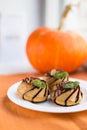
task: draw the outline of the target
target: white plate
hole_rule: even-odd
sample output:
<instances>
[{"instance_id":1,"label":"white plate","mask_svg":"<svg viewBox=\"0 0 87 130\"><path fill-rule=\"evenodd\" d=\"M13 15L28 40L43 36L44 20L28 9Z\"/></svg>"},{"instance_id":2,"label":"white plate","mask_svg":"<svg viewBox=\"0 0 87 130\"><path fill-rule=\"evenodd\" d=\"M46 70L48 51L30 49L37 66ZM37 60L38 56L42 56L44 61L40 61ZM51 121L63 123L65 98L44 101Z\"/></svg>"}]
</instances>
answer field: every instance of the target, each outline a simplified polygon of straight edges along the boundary
<instances>
[{"instance_id":1,"label":"white plate","mask_svg":"<svg viewBox=\"0 0 87 130\"><path fill-rule=\"evenodd\" d=\"M85 110L87 110L87 82L85 81L72 78L70 78L70 80L75 81L76 81L76 80L80 82L81 89L83 93L83 98L80 104L74 106L68 107L61 106L57 105L49 100L45 102L41 103L37 103L37 104L29 102L29 101L24 100L19 97L18 98L17 92L17 88L20 83L21 82L18 82L14 84L8 89L7 94L8 98L13 102L18 105L25 108L33 110L45 112L58 113L64 113L77 112Z\"/></svg>"}]
</instances>

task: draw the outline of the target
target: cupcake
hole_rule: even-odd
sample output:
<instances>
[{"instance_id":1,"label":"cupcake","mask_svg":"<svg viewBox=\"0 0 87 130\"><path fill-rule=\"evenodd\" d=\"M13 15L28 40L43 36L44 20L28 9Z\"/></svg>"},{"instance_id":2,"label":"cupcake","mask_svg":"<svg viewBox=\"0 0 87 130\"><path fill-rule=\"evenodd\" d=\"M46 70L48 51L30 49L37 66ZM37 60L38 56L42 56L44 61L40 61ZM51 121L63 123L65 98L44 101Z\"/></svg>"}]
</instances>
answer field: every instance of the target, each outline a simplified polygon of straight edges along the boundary
<instances>
[{"instance_id":1,"label":"cupcake","mask_svg":"<svg viewBox=\"0 0 87 130\"><path fill-rule=\"evenodd\" d=\"M80 86L78 81L72 82L74 81L65 81L67 82L63 82L59 84L57 84L53 86L53 90L50 92L50 96L51 100L55 102L56 104L64 106L72 106L80 103L82 99L83 95L80 89Z\"/></svg>"},{"instance_id":2,"label":"cupcake","mask_svg":"<svg viewBox=\"0 0 87 130\"><path fill-rule=\"evenodd\" d=\"M58 84L64 81L68 81L69 75L67 72L59 70L54 69L50 71L44 74L46 75L42 78L47 82L49 88L49 92L54 90L57 89L56 83L57 84ZM53 87L54 86L56 87Z\"/></svg>"},{"instance_id":3,"label":"cupcake","mask_svg":"<svg viewBox=\"0 0 87 130\"><path fill-rule=\"evenodd\" d=\"M36 103L42 102L47 100L48 96L48 87L46 83L47 82L38 78L30 77L31 78L26 78L22 80L22 81L18 87L17 92L20 97L26 100Z\"/></svg>"}]
</instances>

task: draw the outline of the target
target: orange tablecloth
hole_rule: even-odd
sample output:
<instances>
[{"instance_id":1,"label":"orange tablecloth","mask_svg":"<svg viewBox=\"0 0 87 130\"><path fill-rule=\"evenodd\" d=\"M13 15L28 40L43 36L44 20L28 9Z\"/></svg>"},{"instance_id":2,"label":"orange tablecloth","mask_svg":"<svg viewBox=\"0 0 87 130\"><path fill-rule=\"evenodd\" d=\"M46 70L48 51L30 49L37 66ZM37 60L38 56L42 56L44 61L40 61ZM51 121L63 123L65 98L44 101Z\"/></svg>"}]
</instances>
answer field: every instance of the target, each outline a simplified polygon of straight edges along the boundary
<instances>
[{"instance_id":1,"label":"orange tablecloth","mask_svg":"<svg viewBox=\"0 0 87 130\"><path fill-rule=\"evenodd\" d=\"M40 112L34 111L27 109L21 107L11 102L8 98L6 94L8 89L11 85L27 76L31 75L29 74L21 74L17 75L10 75L6 76L4 75L0 75L0 130L35 130L72 130L70 129L77 130L87 130L87 111L79 112L75 113L63 114L56 114ZM82 79L87 80L87 72L78 72L80 73L75 73L70 76L72 77L78 78Z\"/></svg>"}]
</instances>

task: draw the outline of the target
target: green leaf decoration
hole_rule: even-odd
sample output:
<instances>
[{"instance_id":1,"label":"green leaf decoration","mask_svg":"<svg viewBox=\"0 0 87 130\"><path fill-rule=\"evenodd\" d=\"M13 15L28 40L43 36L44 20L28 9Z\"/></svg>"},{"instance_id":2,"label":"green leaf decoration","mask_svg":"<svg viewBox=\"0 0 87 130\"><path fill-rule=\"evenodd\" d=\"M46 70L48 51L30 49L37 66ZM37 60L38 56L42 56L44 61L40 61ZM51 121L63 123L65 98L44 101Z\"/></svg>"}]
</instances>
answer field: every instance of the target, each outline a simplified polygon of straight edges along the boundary
<instances>
[{"instance_id":1,"label":"green leaf decoration","mask_svg":"<svg viewBox=\"0 0 87 130\"><path fill-rule=\"evenodd\" d=\"M32 81L31 84L38 87L45 88L46 87L46 83L38 79L36 79Z\"/></svg>"},{"instance_id":2,"label":"green leaf decoration","mask_svg":"<svg viewBox=\"0 0 87 130\"><path fill-rule=\"evenodd\" d=\"M68 77L70 75L66 72L59 72L55 74L54 77L56 79L60 79Z\"/></svg>"},{"instance_id":3,"label":"green leaf decoration","mask_svg":"<svg viewBox=\"0 0 87 130\"><path fill-rule=\"evenodd\" d=\"M79 84L79 82L77 81L73 82L71 82L64 85L64 88L76 88Z\"/></svg>"}]
</instances>

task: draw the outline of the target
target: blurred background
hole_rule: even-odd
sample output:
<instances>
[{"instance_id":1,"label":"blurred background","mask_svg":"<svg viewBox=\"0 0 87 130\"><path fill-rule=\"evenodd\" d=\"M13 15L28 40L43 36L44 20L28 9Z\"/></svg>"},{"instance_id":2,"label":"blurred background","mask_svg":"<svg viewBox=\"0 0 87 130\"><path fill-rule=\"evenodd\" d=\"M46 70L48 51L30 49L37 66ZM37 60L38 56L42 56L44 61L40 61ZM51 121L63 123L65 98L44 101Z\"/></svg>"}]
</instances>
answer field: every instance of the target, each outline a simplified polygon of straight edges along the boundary
<instances>
[{"instance_id":1,"label":"blurred background","mask_svg":"<svg viewBox=\"0 0 87 130\"><path fill-rule=\"evenodd\" d=\"M87 0L0 0L0 74L7 74L16 73L31 72L36 71L29 63L26 56L25 49L27 39L31 32L35 29L41 26L47 26L53 28L57 28L59 27L62 16L63 13L66 6L70 4L72 4L73 5L71 10L68 14L64 25L64 29L67 30L73 30L78 32L82 34L85 39L87 39L87 6Z\"/></svg>"}]
</instances>

